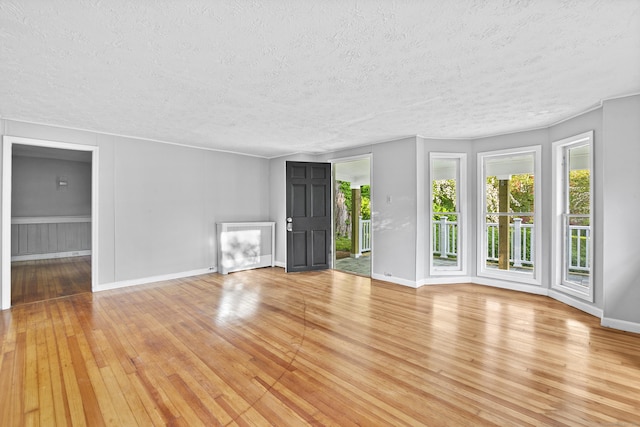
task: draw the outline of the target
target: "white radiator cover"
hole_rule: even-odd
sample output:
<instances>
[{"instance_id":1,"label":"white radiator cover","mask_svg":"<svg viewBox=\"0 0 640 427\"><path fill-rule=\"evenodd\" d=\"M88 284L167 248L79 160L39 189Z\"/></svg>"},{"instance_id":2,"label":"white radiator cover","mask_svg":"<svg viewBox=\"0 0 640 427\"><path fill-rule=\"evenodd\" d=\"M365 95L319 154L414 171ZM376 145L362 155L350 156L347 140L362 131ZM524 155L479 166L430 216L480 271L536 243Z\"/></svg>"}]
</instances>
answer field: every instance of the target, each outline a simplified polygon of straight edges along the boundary
<instances>
[{"instance_id":1,"label":"white radiator cover","mask_svg":"<svg viewBox=\"0 0 640 427\"><path fill-rule=\"evenodd\" d=\"M217 224L218 250L218 272L222 274L244 270L275 265L275 222L223 222Z\"/></svg>"}]
</instances>

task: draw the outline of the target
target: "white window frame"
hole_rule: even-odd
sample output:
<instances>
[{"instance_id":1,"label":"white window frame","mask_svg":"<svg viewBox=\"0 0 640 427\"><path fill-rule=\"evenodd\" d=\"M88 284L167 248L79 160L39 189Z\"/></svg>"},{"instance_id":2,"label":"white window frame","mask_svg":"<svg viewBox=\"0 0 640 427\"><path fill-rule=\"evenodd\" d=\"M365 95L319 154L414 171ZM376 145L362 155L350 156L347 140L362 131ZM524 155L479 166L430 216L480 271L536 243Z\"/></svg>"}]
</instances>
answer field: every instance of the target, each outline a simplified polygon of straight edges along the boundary
<instances>
[{"instance_id":1,"label":"white window frame","mask_svg":"<svg viewBox=\"0 0 640 427\"><path fill-rule=\"evenodd\" d=\"M541 145L490 151L477 153L477 175L478 179L477 216L477 276L541 286L541 269L542 224L541 205L542 182L541 165ZM533 215L535 227L534 231L535 245L533 253L534 269L532 274L509 270L486 269L487 244L485 240L486 208L486 183L484 158L519 154L534 154L534 210Z\"/></svg>"},{"instance_id":2,"label":"white window frame","mask_svg":"<svg viewBox=\"0 0 640 427\"><path fill-rule=\"evenodd\" d=\"M552 279L551 288L590 302L594 302L593 261L594 240L595 234L593 229L594 181L593 176L594 134L592 130L553 142L552 162L553 166L553 190L552 209L553 213L552 236ZM590 264L591 268L588 287L583 286L562 280L566 262L565 252L564 213L566 207L565 182L566 184L564 157L567 147L589 145L590 149L589 164L591 173L590 186L590 233L591 237L590 244Z\"/></svg>"},{"instance_id":3,"label":"white window frame","mask_svg":"<svg viewBox=\"0 0 640 427\"><path fill-rule=\"evenodd\" d=\"M428 220L429 228L429 263L431 276L461 275L466 276L468 270L467 251L468 233L467 220L468 216L467 207L467 153L460 153L429 152L429 215ZM456 182L456 201L458 229L458 262L456 266L450 267L438 267L434 265L433 249L433 232L432 219L434 214L433 209L433 163L435 159L453 159L458 160L458 168Z\"/></svg>"}]
</instances>

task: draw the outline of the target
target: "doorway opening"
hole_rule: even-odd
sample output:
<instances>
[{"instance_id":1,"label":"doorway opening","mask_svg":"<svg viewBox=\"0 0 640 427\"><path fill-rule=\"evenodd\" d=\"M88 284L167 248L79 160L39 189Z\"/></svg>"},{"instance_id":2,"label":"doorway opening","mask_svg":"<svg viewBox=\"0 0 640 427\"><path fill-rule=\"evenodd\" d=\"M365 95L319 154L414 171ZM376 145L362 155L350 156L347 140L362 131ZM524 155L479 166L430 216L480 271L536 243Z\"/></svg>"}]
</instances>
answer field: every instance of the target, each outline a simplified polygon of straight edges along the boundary
<instances>
[{"instance_id":1,"label":"doorway opening","mask_svg":"<svg viewBox=\"0 0 640 427\"><path fill-rule=\"evenodd\" d=\"M97 170L97 147L35 140L13 137L4 137L3 180L3 209L2 228L3 232L2 271L2 308L86 292L91 292L95 283L97 259L96 248Z\"/></svg>"},{"instance_id":2,"label":"doorway opening","mask_svg":"<svg viewBox=\"0 0 640 427\"><path fill-rule=\"evenodd\" d=\"M333 236L334 246L334 269L368 277L371 277L372 245L371 200L371 189L370 156L334 160L334 167L334 210Z\"/></svg>"}]
</instances>

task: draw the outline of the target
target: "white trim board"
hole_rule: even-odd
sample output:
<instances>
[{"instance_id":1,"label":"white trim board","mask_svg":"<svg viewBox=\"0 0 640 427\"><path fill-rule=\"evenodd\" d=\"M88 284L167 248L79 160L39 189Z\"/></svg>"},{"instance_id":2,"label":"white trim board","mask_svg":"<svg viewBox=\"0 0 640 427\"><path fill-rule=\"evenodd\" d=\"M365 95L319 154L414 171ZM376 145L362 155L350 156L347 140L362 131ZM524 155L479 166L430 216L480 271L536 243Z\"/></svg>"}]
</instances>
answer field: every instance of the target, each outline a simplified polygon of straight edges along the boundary
<instances>
[{"instance_id":1,"label":"white trim board","mask_svg":"<svg viewBox=\"0 0 640 427\"><path fill-rule=\"evenodd\" d=\"M43 140L4 135L3 140L2 197L2 257L0 293L1 297L1 310L8 309L11 305L11 222L12 182L13 144L17 144L80 151L90 151L92 155L92 203L91 225L92 253L91 270L92 290L96 289L98 278L98 246L98 221L99 157L99 146Z\"/></svg>"},{"instance_id":2,"label":"white trim board","mask_svg":"<svg viewBox=\"0 0 640 427\"><path fill-rule=\"evenodd\" d=\"M168 274L120 281L103 284L98 285L93 291L96 292L122 288L127 287L159 282L207 274L216 273L217 269L213 267L210 268L200 269L182 272Z\"/></svg>"},{"instance_id":3,"label":"white trim board","mask_svg":"<svg viewBox=\"0 0 640 427\"><path fill-rule=\"evenodd\" d=\"M615 319L605 317L601 317L601 326L611 328L628 332L636 333L640 334L640 323L636 323L623 320Z\"/></svg>"},{"instance_id":4,"label":"white trim board","mask_svg":"<svg viewBox=\"0 0 640 427\"><path fill-rule=\"evenodd\" d=\"M371 273L371 278L373 279L396 284L413 288L417 288L420 286L414 281L397 277L383 275L375 273Z\"/></svg>"},{"instance_id":5,"label":"white trim board","mask_svg":"<svg viewBox=\"0 0 640 427\"><path fill-rule=\"evenodd\" d=\"M12 262L17 261L29 261L36 260L53 259L73 257L88 256L92 254L91 250L81 250L77 251L59 252L53 253L49 253L33 254L12 256L11 259Z\"/></svg>"},{"instance_id":6,"label":"white trim board","mask_svg":"<svg viewBox=\"0 0 640 427\"><path fill-rule=\"evenodd\" d=\"M73 216L57 217L53 217L14 217L10 220L12 224L48 224L71 223L91 223L91 216Z\"/></svg>"},{"instance_id":7,"label":"white trim board","mask_svg":"<svg viewBox=\"0 0 640 427\"><path fill-rule=\"evenodd\" d=\"M422 279L417 283L418 287L425 286L445 285L454 284L465 284L474 283L474 278L469 276L456 276L454 277L440 276L438 277L431 277L426 279Z\"/></svg>"},{"instance_id":8,"label":"white trim board","mask_svg":"<svg viewBox=\"0 0 640 427\"><path fill-rule=\"evenodd\" d=\"M599 318L603 319L603 310L587 303L584 299L576 299L576 297L571 296L558 291L553 289L548 289L547 295L551 298L582 311Z\"/></svg>"}]
</instances>

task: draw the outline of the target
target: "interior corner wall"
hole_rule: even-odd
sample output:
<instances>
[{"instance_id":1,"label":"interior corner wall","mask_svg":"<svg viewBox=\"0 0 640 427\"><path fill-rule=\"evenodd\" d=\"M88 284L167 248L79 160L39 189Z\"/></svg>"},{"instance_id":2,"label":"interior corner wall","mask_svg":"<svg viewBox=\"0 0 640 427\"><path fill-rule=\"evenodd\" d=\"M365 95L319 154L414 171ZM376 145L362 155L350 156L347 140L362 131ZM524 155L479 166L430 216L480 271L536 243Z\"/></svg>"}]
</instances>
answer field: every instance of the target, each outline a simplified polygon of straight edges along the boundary
<instances>
[{"instance_id":1,"label":"interior corner wall","mask_svg":"<svg viewBox=\"0 0 640 427\"><path fill-rule=\"evenodd\" d=\"M428 162L424 163L425 156L428 158L422 138L416 136L416 155L414 160L416 169L416 233L415 266L415 280L417 287L423 278L427 277L429 272L429 260L428 253L430 246L426 237L431 226L430 215L429 216L430 208L427 202L430 193L429 190L430 183L428 181L429 171Z\"/></svg>"},{"instance_id":2,"label":"interior corner wall","mask_svg":"<svg viewBox=\"0 0 640 427\"><path fill-rule=\"evenodd\" d=\"M604 291L603 325L640 332L640 258L638 250L640 239L640 230L635 219L640 208L640 169L637 164L640 157L640 95L605 101L603 105L604 149L602 162L604 187L602 205L603 228L602 245L602 278Z\"/></svg>"},{"instance_id":3,"label":"interior corner wall","mask_svg":"<svg viewBox=\"0 0 640 427\"><path fill-rule=\"evenodd\" d=\"M99 241L98 289L120 283L141 281L150 278L207 270L217 264L216 222L269 220L269 159L246 156L89 132L3 120L4 134L21 137L99 146L99 207L98 211Z\"/></svg>"}]
</instances>

